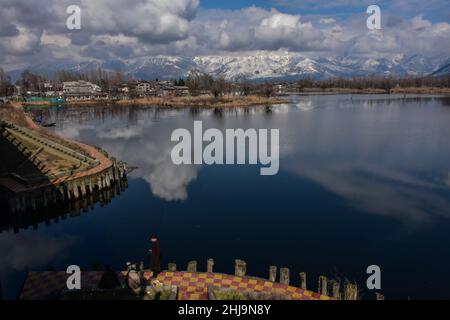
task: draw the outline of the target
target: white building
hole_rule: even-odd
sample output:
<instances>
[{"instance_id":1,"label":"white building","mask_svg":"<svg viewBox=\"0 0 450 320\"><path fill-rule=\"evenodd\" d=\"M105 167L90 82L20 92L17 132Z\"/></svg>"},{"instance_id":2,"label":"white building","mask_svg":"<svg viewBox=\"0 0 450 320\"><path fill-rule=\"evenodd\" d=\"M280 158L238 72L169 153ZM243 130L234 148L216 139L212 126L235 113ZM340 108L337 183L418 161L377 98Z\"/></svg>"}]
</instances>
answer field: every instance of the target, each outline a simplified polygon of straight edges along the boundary
<instances>
[{"instance_id":1,"label":"white building","mask_svg":"<svg viewBox=\"0 0 450 320\"><path fill-rule=\"evenodd\" d=\"M76 81L66 82L63 83L63 93L68 96L88 96L95 95L101 93L101 89L99 86L87 81L82 81L81 79L80 81Z\"/></svg>"},{"instance_id":2,"label":"white building","mask_svg":"<svg viewBox=\"0 0 450 320\"><path fill-rule=\"evenodd\" d=\"M150 84L151 83L145 82L141 82L136 85L136 91L141 94L143 94L149 92L152 88Z\"/></svg>"}]
</instances>

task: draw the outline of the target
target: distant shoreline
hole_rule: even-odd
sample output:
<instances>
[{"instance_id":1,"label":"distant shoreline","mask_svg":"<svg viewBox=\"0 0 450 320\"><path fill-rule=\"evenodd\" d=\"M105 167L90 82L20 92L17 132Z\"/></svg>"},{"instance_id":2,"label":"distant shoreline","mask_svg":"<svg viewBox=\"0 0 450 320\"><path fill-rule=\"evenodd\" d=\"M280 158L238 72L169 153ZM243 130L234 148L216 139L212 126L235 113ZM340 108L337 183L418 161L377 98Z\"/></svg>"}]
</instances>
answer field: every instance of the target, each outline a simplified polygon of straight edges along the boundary
<instances>
[{"instance_id":1,"label":"distant shoreline","mask_svg":"<svg viewBox=\"0 0 450 320\"><path fill-rule=\"evenodd\" d=\"M239 96L223 96L216 98L209 96L205 96L169 97L165 98L161 97L151 97L121 100L84 100L68 101L64 104L72 106L83 105L105 106L103 105L144 106L152 105L154 106L178 108L185 107L220 108L246 107L255 106L266 106L282 104L289 102L283 98L290 95L313 94L388 94L435 94L450 95L450 88L428 87L418 87L394 88L389 90L369 88L362 89L342 88L305 88L301 91L280 93L275 96L267 97L257 95ZM18 102L23 106L48 106L53 105L48 101L38 101L34 102Z\"/></svg>"},{"instance_id":2,"label":"distant shoreline","mask_svg":"<svg viewBox=\"0 0 450 320\"><path fill-rule=\"evenodd\" d=\"M216 98L210 96L172 97L165 98L159 97L151 97L123 100L87 100L67 101L66 105L123 105L127 106L138 105L138 106L151 105L165 107L193 107L216 108L221 108L244 107L261 105L263 106L287 103L287 101L278 97L266 97L254 95L249 95L247 96L224 96ZM37 102L22 102L22 105L27 106L42 106L51 105L50 102L44 101Z\"/></svg>"},{"instance_id":3,"label":"distant shoreline","mask_svg":"<svg viewBox=\"0 0 450 320\"><path fill-rule=\"evenodd\" d=\"M389 90L373 88L364 88L360 89L346 88L327 88L314 87L310 88L305 88L301 91L297 92L286 92L279 95L283 96L295 94L319 93L342 94L441 94L450 95L450 88L428 87L417 87L395 88Z\"/></svg>"}]
</instances>

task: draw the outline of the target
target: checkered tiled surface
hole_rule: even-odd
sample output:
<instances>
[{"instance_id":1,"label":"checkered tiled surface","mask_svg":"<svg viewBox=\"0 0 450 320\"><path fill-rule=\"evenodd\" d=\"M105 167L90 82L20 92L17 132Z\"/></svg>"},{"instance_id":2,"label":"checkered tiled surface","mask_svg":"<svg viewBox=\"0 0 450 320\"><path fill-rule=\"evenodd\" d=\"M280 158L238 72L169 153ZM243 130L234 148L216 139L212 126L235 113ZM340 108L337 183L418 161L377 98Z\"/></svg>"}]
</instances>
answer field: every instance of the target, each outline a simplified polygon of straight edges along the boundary
<instances>
[{"instance_id":1,"label":"checkered tiled surface","mask_svg":"<svg viewBox=\"0 0 450 320\"><path fill-rule=\"evenodd\" d=\"M330 300L330 297L324 296L298 288L268 281L260 279L245 277L239 277L230 275L214 273L199 273L177 272L164 272L158 275L157 279L166 285L174 285L179 287L179 291L178 300L204 300L208 299L207 288L210 285L237 290L263 292L271 291L285 296L293 300Z\"/></svg>"},{"instance_id":2,"label":"checkered tiled surface","mask_svg":"<svg viewBox=\"0 0 450 320\"><path fill-rule=\"evenodd\" d=\"M164 272L158 275L157 279L165 285L175 285L179 288L178 300L208 300L207 289L209 285L237 290L263 292L271 291L282 295L293 300L330 300L331 298L326 296L322 296L316 293L298 288L268 281L263 279L244 277L215 273ZM60 272L50 271L48 272L30 272L26 280L20 296L21 300L41 300L57 298L62 291L66 289L67 272ZM82 289L87 290L97 288L103 272L88 272L82 272ZM125 272L119 274L120 281L124 281L125 277ZM145 272L145 278L151 278L152 273Z\"/></svg>"}]
</instances>

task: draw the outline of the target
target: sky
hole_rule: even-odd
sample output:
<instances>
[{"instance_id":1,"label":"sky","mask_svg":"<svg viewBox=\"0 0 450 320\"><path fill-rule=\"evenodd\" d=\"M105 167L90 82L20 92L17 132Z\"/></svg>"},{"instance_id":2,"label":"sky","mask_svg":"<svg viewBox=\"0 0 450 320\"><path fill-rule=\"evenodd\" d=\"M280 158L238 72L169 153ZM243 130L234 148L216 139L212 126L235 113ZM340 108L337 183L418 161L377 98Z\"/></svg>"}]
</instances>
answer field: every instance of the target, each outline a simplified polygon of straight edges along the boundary
<instances>
[{"instance_id":1,"label":"sky","mask_svg":"<svg viewBox=\"0 0 450 320\"><path fill-rule=\"evenodd\" d=\"M419 54L429 57L450 57L450 0L344 0L324 1L302 0L230 0L224 1L198 0L41 0L0 0L0 67L8 71L32 65L68 61L115 60L131 60L146 56L165 55L191 57L201 55L237 55L252 54L262 51L288 51L315 57L354 56L363 56L371 58L408 56ZM377 4L381 9L382 30L369 30L365 24L369 16L366 12L367 6ZM81 30L69 30L65 24L69 16L65 11L69 5L78 5L81 10Z\"/></svg>"}]
</instances>

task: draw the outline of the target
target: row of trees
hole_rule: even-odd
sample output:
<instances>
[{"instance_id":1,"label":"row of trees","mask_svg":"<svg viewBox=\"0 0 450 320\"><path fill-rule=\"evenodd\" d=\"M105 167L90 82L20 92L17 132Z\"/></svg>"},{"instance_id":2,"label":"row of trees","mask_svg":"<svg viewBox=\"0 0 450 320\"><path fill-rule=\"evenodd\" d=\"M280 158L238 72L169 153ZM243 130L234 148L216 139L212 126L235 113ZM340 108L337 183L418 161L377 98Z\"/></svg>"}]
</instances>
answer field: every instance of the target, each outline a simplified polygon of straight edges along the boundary
<instances>
[{"instance_id":1,"label":"row of trees","mask_svg":"<svg viewBox=\"0 0 450 320\"><path fill-rule=\"evenodd\" d=\"M400 77L388 76L384 77L370 76L369 77L341 78L322 80L315 80L311 78L307 78L297 81L296 84L301 88L320 88L324 89L331 88L365 89L382 89L388 91L396 87L406 88L413 87L429 87L450 88L450 76L440 77L426 77L414 76Z\"/></svg>"},{"instance_id":2,"label":"row of trees","mask_svg":"<svg viewBox=\"0 0 450 320\"><path fill-rule=\"evenodd\" d=\"M388 91L396 87L406 88L409 87L450 87L450 76L435 78L437 77L398 77L388 76L384 77L370 76L369 77L347 78L336 78L324 80L316 80L312 78L305 78L300 80L284 83L285 86L293 86L299 90L303 88L320 88L324 89L331 88L364 89L382 89ZM71 81L84 80L99 85L104 92L115 93L120 85L131 79L120 72L110 72L100 68L83 73L79 72L62 70L57 72L51 76L46 76L33 73L28 70L23 71L20 78L15 84L21 87L23 93L28 91L41 93L45 92L44 83L51 81L56 84L60 85L66 81ZM247 81L236 83L227 82L222 78L216 78L197 70L191 71L186 79L181 78L173 80L173 85L178 86L187 86L192 95L198 95L204 92L210 92L216 97L238 92L243 95L256 94L264 95L268 97L274 94L274 86L270 83L255 83ZM13 94L14 88L7 74L0 67L0 96L5 96Z\"/></svg>"},{"instance_id":3,"label":"row of trees","mask_svg":"<svg viewBox=\"0 0 450 320\"><path fill-rule=\"evenodd\" d=\"M273 85L269 83L258 84L249 82L234 83L226 81L224 78L214 78L210 75L201 72L197 70L191 72L187 78L183 83L188 87L191 94L194 95L198 95L204 92L211 92L214 97L238 93L243 95L256 94L261 94L268 97L274 94Z\"/></svg>"}]
</instances>

